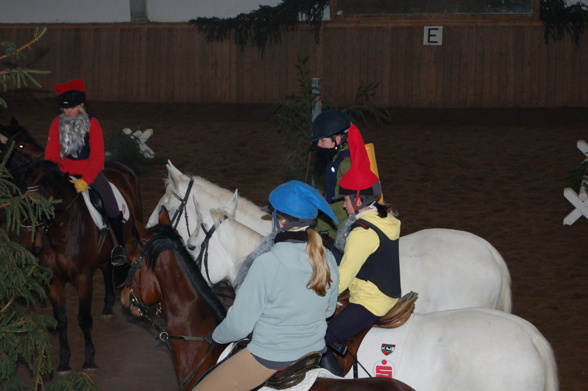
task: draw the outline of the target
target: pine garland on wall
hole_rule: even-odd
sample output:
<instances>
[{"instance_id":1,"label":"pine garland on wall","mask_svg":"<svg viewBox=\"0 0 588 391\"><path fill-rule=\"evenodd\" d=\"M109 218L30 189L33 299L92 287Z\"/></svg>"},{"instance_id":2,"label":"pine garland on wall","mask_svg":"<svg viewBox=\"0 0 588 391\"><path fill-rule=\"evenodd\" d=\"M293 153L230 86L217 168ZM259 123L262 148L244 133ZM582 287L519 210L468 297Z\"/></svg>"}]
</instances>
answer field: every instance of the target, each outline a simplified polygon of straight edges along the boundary
<instances>
[{"instance_id":1,"label":"pine garland on wall","mask_svg":"<svg viewBox=\"0 0 588 391\"><path fill-rule=\"evenodd\" d=\"M282 33L295 30L301 21L309 23L315 40L319 42L319 33L323 17L324 10L329 6L329 0L285 0L276 6L261 6L256 10L249 13L242 13L233 18L207 18L201 17L188 21L195 24L199 32L204 32L207 42L227 40L233 32L235 42L242 51L250 42L263 54L266 46L280 42Z\"/></svg>"},{"instance_id":2,"label":"pine garland on wall","mask_svg":"<svg viewBox=\"0 0 588 391\"><path fill-rule=\"evenodd\" d=\"M579 46L579 41L588 20L588 6L580 2L573 4L568 4L566 0L540 0L540 18L545 26L545 35L544 33L545 42L548 43L550 37L555 41L561 41L568 34L576 46Z\"/></svg>"}]
</instances>

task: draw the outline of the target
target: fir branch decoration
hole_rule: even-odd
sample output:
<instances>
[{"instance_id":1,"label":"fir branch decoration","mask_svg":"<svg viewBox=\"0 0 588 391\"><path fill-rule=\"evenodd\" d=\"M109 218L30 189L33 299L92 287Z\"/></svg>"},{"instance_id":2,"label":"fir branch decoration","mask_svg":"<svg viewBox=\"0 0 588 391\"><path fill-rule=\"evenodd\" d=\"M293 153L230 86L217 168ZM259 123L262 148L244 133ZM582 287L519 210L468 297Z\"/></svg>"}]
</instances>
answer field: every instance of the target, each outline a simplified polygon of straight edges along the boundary
<instances>
[{"instance_id":1,"label":"fir branch decoration","mask_svg":"<svg viewBox=\"0 0 588 391\"><path fill-rule=\"evenodd\" d=\"M311 26L315 41L319 42L319 33L324 11L329 5L329 0L286 0L274 7L261 5L258 9L249 13L243 13L231 18L207 18L201 17L188 21L195 24L199 32L204 32L208 42L217 41L221 42L227 39L234 33L234 40L240 49L244 50L248 43L254 44L263 55L266 46L280 42L282 33L295 30L301 21L307 21Z\"/></svg>"},{"instance_id":2,"label":"fir branch decoration","mask_svg":"<svg viewBox=\"0 0 588 391\"><path fill-rule=\"evenodd\" d=\"M41 75L50 73L50 71L35 69L24 67L9 66L8 68L0 71L0 85L4 93L10 88L17 88L27 87L29 83L41 88L41 84L37 81L33 75ZM25 50L32 50L32 46L37 43L47 31L46 27L34 29L34 36L32 40L18 47L15 43L7 41L0 42L0 47L5 48L4 55L0 55L0 62L8 62L6 61L13 58L17 61L22 61L26 59ZM0 97L0 107L7 108L5 100Z\"/></svg>"},{"instance_id":3,"label":"fir branch decoration","mask_svg":"<svg viewBox=\"0 0 588 391\"><path fill-rule=\"evenodd\" d=\"M540 0L540 18L545 26L545 34L544 32L545 43L548 43L550 37L555 41L561 41L568 34L576 46L579 47L579 40L588 21L588 6L580 2L573 4L569 4L564 0Z\"/></svg>"}]
</instances>

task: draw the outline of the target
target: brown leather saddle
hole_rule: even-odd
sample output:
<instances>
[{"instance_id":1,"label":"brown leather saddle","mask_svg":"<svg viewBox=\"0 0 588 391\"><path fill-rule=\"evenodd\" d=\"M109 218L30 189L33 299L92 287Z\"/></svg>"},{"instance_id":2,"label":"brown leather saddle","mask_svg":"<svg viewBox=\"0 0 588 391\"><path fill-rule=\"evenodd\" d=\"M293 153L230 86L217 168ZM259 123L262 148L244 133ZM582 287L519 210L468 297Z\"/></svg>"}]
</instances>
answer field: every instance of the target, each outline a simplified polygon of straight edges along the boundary
<instances>
[{"instance_id":1,"label":"brown leather saddle","mask_svg":"<svg viewBox=\"0 0 588 391\"><path fill-rule=\"evenodd\" d=\"M416 301L418 297L418 293L411 291L400 298L398 301L387 314L382 317L376 322L375 327L386 328L395 328L404 324L410 317L414 311Z\"/></svg>"},{"instance_id":2,"label":"brown leather saddle","mask_svg":"<svg viewBox=\"0 0 588 391\"><path fill-rule=\"evenodd\" d=\"M304 380L306 373L310 370L315 369L320 367L319 363L322 357L321 352L312 352L303 357L283 370L277 372L265 382L262 386L265 386L279 390L290 388L300 383Z\"/></svg>"},{"instance_id":3,"label":"brown leather saddle","mask_svg":"<svg viewBox=\"0 0 588 391\"><path fill-rule=\"evenodd\" d=\"M374 324L374 327L385 328L394 328L399 327L405 323L410 317L414 311L416 301L418 297L418 293L411 291L400 298L392 308ZM338 298L338 311L342 310L348 303L349 297L349 291L345 291Z\"/></svg>"}]
</instances>

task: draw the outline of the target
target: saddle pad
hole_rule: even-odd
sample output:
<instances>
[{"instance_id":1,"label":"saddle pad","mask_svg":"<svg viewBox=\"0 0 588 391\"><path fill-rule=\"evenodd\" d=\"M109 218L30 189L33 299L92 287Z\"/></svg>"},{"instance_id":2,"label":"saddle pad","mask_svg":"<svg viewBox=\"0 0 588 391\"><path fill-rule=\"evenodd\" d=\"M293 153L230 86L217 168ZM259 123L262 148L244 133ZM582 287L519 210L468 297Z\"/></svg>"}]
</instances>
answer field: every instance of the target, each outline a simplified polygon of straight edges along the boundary
<instances>
[{"instance_id":1,"label":"saddle pad","mask_svg":"<svg viewBox=\"0 0 588 391\"><path fill-rule=\"evenodd\" d=\"M309 390L316 380L318 378L343 379L322 368L317 368L311 370L307 372L304 379L298 384L293 387L281 390L282 391L305 391ZM262 386L258 391L275 391L275 389L266 386Z\"/></svg>"},{"instance_id":2,"label":"saddle pad","mask_svg":"<svg viewBox=\"0 0 588 391\"><path fill-rule=\"evenodd\" d=\"M83 191L82 195L88 210L95 224L99 229L103 229L107 228L107 226L102 219L101 215L92 204L89 195L88 191ZM111 182L110 184L112 189L120 211L123 213L123 217L124 221L128 221L130 216L129 208L127 203L118 189ZM75 179L74 177L71 178Z\"/></svg>"},{"instance_id":3,"label":"saddle pad","mask_svg":"<svg viewBox=\"0 0 588 391\"><path fill-rule=\"evenodd\" d=\"M405 343L408 334L411 327L413 317L411 316L407 322L399 327L390 329L373 327L364 338L357 354L357 358L360 364L358 367L358 373L360 378L368 377L366 369L372 377L384 377L395 378L400 366ZM353 378L353 370L351 370L345 376L345 378Z\"/></svg>"}]
</instances>

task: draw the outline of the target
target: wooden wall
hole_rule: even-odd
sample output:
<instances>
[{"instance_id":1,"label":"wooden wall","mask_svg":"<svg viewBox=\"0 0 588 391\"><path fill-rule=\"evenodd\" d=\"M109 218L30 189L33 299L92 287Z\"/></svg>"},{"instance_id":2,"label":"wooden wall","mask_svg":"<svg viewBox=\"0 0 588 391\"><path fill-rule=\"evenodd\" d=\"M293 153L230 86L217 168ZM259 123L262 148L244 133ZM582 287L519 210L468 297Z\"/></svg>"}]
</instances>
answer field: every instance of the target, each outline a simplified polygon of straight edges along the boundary
<instances>
[{"instance_id":1,"label":"wooden wall","mask_svg":"<svg viewBox=\"0 0 588 391\"><path fill-rule=\"evenodd\" d=\"M427 107L450 108L473 107L588 107L588 50L583 46L577 49L568 37L564 41L544 43L544 27L540 22L507 24L490 21L483 23L443 23L443 46L423 46L423 25L439 25L439 22L350 24L334 23L324 24L318 45L305 25L286 35L280 44L268 47L263 56L253 47L241 52L232 42L209 43L190 24L87 24L48 25L48 32L28 55L27 66L50 70L52 74L38 77L44 89L33 93L39 97L53 97L52 85L82 76L86 81L89 99L101 101L224 103L278 103L287 91L299 88L296 61L297 52L309 54L309 77L321 77L323 90L337 105L351 103L359 83L369 81L380 81L375 100L388 107ZM34 25L0 25L0 41L27 42L32 38ZM588 37L583 37L580 43L584 44Z\"/></svg>"}]
</instances>

